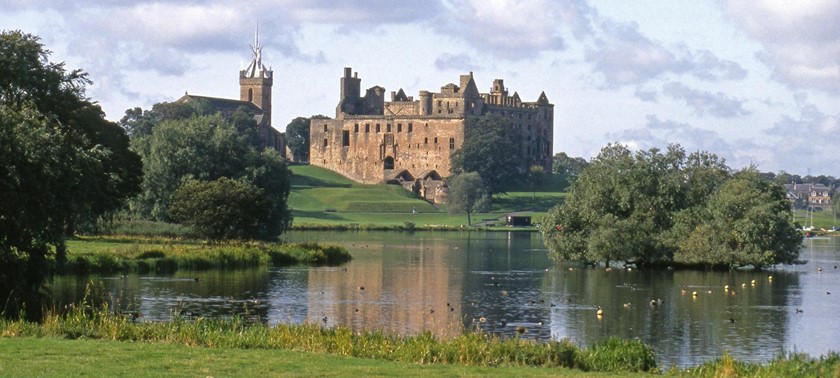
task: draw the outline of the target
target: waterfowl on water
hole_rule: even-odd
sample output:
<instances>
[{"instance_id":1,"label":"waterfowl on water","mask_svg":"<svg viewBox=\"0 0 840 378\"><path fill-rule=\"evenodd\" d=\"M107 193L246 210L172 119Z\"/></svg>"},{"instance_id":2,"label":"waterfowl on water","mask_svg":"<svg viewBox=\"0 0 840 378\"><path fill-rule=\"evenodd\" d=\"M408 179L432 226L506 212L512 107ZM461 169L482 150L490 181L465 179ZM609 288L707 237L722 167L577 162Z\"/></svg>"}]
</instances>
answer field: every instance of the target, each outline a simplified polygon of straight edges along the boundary
<instances>
[{"instance_id":1,"label":"waterfowl on water","mask_svg":"<svg viewBox=\"0 0 840 378\"><path fill-rule=\"evenodd\" d=\"M599 316L603 316L603 312L604 313L601 307L602 306L598 306L597 308L596 315Z\"/></svg>"}]
</instances>

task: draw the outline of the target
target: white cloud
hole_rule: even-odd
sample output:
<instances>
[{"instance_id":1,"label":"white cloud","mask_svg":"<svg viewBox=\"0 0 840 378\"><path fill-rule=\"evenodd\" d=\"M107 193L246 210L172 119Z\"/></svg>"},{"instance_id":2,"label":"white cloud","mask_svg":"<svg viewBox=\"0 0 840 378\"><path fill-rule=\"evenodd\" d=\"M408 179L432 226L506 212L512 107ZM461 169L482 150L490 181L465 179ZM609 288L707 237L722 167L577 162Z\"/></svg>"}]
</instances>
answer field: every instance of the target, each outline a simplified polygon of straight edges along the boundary
<instances>
[{"instance_id":1,"label":"white cloud","mask_svg":"<svg viewBox=\"0 0 840 378\"><path fill-rule=\"evenodd\" d=\"M641 84L670 74L675 75L687 74L705 81L741 80L747 76L747 71L736 62L718 58L715 54L708 50L693 51L682 45L671 47L665 46L660 42L649 38L641 33L636 23L620 23L604 19L599 21L599 29L595 34L594 43L586 49L585 59L593 64L594 71L602 74L610 87L616 87L635 84Z\"/></svg>"},{"instance_id":2,"label":"white cloud","mask_svg":"<svg viewBox=\"0 0 840 378\"><path fill-rule=\"evenodd\" d=\"M829 0L790 1L778 0L760 0L752 1L726 0L726 11L742 26L746 33L762 42L768 51L762 56L774 70L774 75L776 79L795 88L805 89L812 88L834 93L840 93L840 21L840 2Z\"/></svg>"},{"instance_id":3,"label":"white cloud","mask_svg":"<svg viewBox=\"0 0 840 378\"><path fill-rule=\"evenodd\" d=\"M573 8L563 6L562 2L550 0L523 1L517 0L456 0L447 3L447 8L440 13L436 20L441 25L441 34L456 38L462 38L478 51L485 51L495 56L513 60L532 58L541 52L563 50L565 46L561 28L563 20L568 20L577 30L583 27L579 18L574 17Z\"/></svg>"},{"instance_id":4,"label":"white cloud","mask_svg":"<svg viewBox=\"0 0 840 378\"><path fill-rule=\"evenodd\" d=\"M732 118L749 114L751 113L743 108L744 101L732 98L721 92L712 93L693 89L681 83L675 82L671 82L663 85L663 93L671 96L675 99L683 100L691 108L698 117L703 117L707 115L720 118Z\"/></svg>"}]
</instances>

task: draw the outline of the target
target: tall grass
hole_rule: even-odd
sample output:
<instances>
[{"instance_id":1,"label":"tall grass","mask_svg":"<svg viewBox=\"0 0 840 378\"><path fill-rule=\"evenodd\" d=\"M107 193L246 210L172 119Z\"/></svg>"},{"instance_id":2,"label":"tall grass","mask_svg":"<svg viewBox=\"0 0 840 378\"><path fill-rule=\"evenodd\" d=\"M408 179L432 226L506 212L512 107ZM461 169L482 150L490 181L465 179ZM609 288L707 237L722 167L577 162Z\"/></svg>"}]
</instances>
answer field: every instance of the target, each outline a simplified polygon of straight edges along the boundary
<instances>
[{"instance_id":1,"label":"tall grass","mask_svg":"<svg viewBox=\"0 0 840 378\"><path fill-rule=\"evenodd\" d=\"M335 246L323 246L313 243L291 243L285 244L263 243L208 244L169 239L82 238L68 242L68 258L66 263L60 267L60 272L78 274L128 272L172 272L179 269L201 270L210 269L238 269L263 266L282 266L299 264L316 265L337 265L350 261L351 257L346 248Z\"/></svg>"},{"instance_id":2,"label":"tall grass","mask_svg":"<svg viewBox=\"0 0 840 378\"><path fill-rule=\"evenodd\" d=\"M840 377L840 355L836 352L830 352L826 355L815 358L799 353L790 353L784 354L765 364L750 363L736 360L727 353L722 357L716 360L708 362L698 367L684 370L671 369L668 375L684 375L698 377L726 378L731 377Z\"/></svg>"},{"instance_id":3,"label":"tall grass","mask_svg":"<svg viewBox=\"0 0 840 378\"><path fill-rule=\"evenodd\" d=\"M77 339L100 339L120 341L174 343L201 347L279 349L424 364L459 364L471 366L518 366L578 368L587 371L607 371L624 372L657 371L651 348L639 341L609 339L590 348L581 348L568 341L537 342L515 338L503 338L479 332L466 332L447 340L438 339L428 332L413 336L396 336L379 331L357 332L342 326L330 328L311 323L297 325L283 324L272 326L249 322L239 317L223 319L199 318L194 319L178 318L165 322L136 322L130 314L114 313L107 301L91 302L90 287L84 300L78 305L63 312L54 311L39 324L20 320L0 320L0 337L55 337Z\"/></svg>"}]
</instances>

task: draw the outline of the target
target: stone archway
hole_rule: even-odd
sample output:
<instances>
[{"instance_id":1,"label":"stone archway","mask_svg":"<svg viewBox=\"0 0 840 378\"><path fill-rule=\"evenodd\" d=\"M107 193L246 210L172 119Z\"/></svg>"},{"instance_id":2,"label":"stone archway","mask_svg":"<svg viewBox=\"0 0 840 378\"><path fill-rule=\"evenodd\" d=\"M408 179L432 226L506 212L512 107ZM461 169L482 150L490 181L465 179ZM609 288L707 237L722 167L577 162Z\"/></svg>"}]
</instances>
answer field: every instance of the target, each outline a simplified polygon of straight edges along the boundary
<instances>
[{"instance_id":1,"label":"stone archway","mask_svg":"<svg viewBox=\"0 0 840 378\"><path fill-rule=\"evenodd\" d=\"M394 158L389 156L384 159L384 169L386 170L390 170L394 169Z\"/></svg>"}]
</instances>

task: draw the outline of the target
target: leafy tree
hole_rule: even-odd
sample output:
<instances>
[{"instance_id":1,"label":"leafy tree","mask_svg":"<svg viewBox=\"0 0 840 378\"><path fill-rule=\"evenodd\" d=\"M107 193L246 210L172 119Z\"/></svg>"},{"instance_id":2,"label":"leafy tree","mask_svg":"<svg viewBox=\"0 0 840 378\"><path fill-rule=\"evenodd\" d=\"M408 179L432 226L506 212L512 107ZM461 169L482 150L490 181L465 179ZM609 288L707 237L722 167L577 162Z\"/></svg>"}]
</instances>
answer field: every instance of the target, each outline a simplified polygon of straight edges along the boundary
<instances>
[{"instance_id":1,"label":"leafy tree","mask_svg":"<svg viewBox=\"0 0 840 378\"><path fill-rule=\"evenodd\" d=\"M288 147L292 152L295 161L309 161L310 131L310 118L300 117L296 117L287 125L285 133Z\"/></svg>"},{"instance_id":2,"label":"leafy tree","mask_svg":"<svg viewBox=\"0 0 840 378\"><path fill-rule=\"evenodd\" d=\"M492 114L486 114L481 116L471 116L466 119L464 142L459 150L452 155L451 161L452 171L456 173L477 172L482 179L489 194L501 193L509 186L522 180L525 175L526 166L519 149L521 142L519 134L515 131L507 118Z\"/></svg>"},{"instance_id":3,"label":"leafy tree","mask_svg":"<svg viewBox=\"0 0 840 378\"><path fill-rule=\"evenodd\" d=\"M64 236L80 223L92 223L97 218L122 207L126 198L136 193L141 177L140 160L128 147L128 139L119 126L106 120L100 108L85 97L84 90L89 81L82 70L66 71L63 63L49 63L49 51L45 50L37 37L17 31L0 32L0 167L0 297L6 314L15 315L22 304L27 301L31 316L39 310L38 293L44 281L65 259Z\"/></svg>"},{"instance_id":4,"label":"leafy tree","mask_svg":"<svg viewBox=\"0 0 840 378\"><path fill-rule=\"evenodd\" d=\"M542 186L545 180L545 175L544 168L539 165L535 165L530 167L527 178L528 183L531 189L533 194L533 198L535 198L535 193L537 189Z\"/></svg>"},{"instance_id":5,"label":"leafy tree","mask_svg":"<svg viewBox=\"0 0 840 378\"><path fill-rule=\"evenodd\" d=\"M292 220L292 215L287 205L290 192L291 172L288 168L285 161L278 151L271 149L265 149L257 158L255 163L247 168L245 179L262 189L265 193L267 214L261 225L260 232L256 234L254 238L265 240L274 240L283 232L290 227Z\"/></svg>"},{"instance_id":6,"label":"leafy tree","mask_svg":"<svg viewBox=\"0 0 840 378\"><path fill-rule=\"evenodd\" d=\"M789 206L780 187L762 178L756 173L739 173L734 178L722 160L712 154L700 152L687 155L681 147L673 144L663 153L656 149L633 153L624 146L609 144L581 173L564 205L553 208L541 223L541 232L552 256L557 259L591 262L620 260L649 265L678 264L723 267L749 264L757 267L794 261L799 251L797 234L790 221ZM727 237L735 231L737 236Z\"/></svg>"},{"instance_id":7,"label":"leafy tree","mask_svg":"<svg viewBox=\"0 0 840 378\"><path fill-rule=\"evenodd\" d=\"M555 174L561 175L568 184L574 183L580 173L589 163L583 157L570 157L564 152L559 152L552 157L552 172Z\"/></svg>"},{"instance_id":8,"label":"leafy tree","mask_svg":"<svg viewBox=\"0 0 840 378\"><path fill-rule=\"evenodd\" d=\"M777 264L791 264L798 258L803 236L791 225L790 205L782 188L774 183L761 178L755 170L748 169L740 172L721 186L719 190L710 196L706 204L699 212L700 217L692 219L680 216L680 222L690 222L689 227L682 227L690 233L681 239L673 260L678 264L735 267L750 265L760 268Z\"/></svg>"},{"instance_id":9,"label":"leafy tree","mask_svg":"<svg viewBox=\"0 0 840 378\"><path fill-rule=\"evenodd\" d=\"M463 212L466 212L468 219L468 225L471 225L471 213L487 211L490 208L491 198L482 179L478 173L473 172L454 175L449 180L449 191L446 201L448 213L452 215Z\"/></svg>"},{"instance_id":10,"label":"leafy tree","mask_svg":"<svg viewBox=\"0 0 840 378\"><path fill-rule=\"evenodd\" d=\"M270 240L280 235L291 224L291 214L287 207L291 174L279 153L270 149L259 152L250 137L242 132L240 126L218 114L208 115L194 115L189 118L164 121L154 126L150 136L133 138L132 143L143 156L145 176L142 193L133 204L133 210L144 218L166 221L172 220L170 209L175 191L190 180L212 182L223 177L247 182L263 190L267 215L261 219L259 233L247 232L251 237Z\"/></svg>"},{"instance_id":11,"label":"leafy tree","mask_svg":"<svg viewBox=\"0 0 840 378\"><path fill-rule=\"evenodd\" d=\"M189 226L194 231L202 236L213 240L232 239L251 239L259 236L263 225L268 217L268 201L263 190L248 182L222 177L212 181L188 180L174 192L169 212L173 219Z\"/></svg>"}]
</instances>

